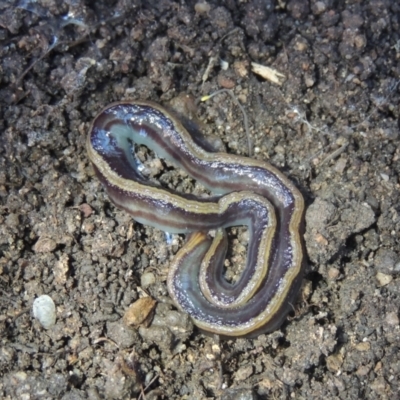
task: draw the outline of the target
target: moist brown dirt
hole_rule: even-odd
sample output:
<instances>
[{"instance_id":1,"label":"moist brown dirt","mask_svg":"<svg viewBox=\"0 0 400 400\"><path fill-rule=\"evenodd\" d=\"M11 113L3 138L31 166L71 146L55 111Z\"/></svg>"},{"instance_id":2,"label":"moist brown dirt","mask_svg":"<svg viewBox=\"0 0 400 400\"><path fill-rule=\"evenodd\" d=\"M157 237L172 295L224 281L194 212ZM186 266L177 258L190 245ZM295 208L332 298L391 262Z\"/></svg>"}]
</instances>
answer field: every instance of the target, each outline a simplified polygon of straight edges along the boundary
<instances>
[{"instance_id":1,"label":"moist brown dirt","mask_svg":"<svg viewBox=\"0 0 400 400\"><path fill-rule=\"evenodd\" d=\"M208 0L209 7L190 1L44 1L0 2L0 397L6 399L289 399L394 399L400 397L400 247L399 144L400 4L390 0L341 1ZM278 331L251 339L223 340L198 332L186 314L179 313L169 299L165 283L169 264L184 239L177 236L167 241L164 233L138 224L111 204L91 168L85 149L85 136L94 115L110 102L126 99L148 99L167 105L182 92L198 98L222 88L230 88L248 113L254 157L271 162L291 178L304 194L307 203L305 241L308 257L303 287L293 313ZM248 154L242 114L229 95L222 93L197 106L193 116L207 136L221 139L228 153ZM122 323L125 310L146 292L158 301L151 326L129 329ZM32 316L32 301L41 294L48 294L58 307L55 327L45 331ZM268 66L285 76L280 86L251 73L251 61ZM196 186L182 178L176 185L196 193ZM241 257L232 255L230 265Z\"/></svg>"}]
</instances>

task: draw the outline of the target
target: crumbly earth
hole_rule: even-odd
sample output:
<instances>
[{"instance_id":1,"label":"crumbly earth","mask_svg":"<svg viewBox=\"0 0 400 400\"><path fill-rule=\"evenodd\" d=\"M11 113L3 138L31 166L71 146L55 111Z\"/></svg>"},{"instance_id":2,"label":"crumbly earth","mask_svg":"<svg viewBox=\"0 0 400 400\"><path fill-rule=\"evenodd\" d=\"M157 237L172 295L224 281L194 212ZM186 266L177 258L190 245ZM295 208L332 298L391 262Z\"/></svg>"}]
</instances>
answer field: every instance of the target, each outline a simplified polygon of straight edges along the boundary
<instances>
[{"instance_id":1,"label":"crumbly earth","mask_svg":"<svg viewBox=\"0 0 400 400\"><path fill-rule=\"evenodd\" d=\"M320 0L209 0L205 3L189 0L155 0L85 1L29 0L0 2L0 397L6 399L317 399L394 399L400 397L400 244L399 148L400 3L389 0L346 1ZM183 92L197 99L222 88L231 89L247 113L254 157L276 165L295 182L306 198L305 242L308 258L302 289L292 314L278 331L251 339L224 340L198 332L186 314L178 312L169 299L165 283L169 263L184 239L177 235L167 240L164 233L138 224L111 204L91 168L85 149L85 136L94 115L110 102L125 99L149 99L166 105ZM224 92L199 105L190 118L197 121L206 135L221 139L227 152L247 155L247 140L241 112L230 96ZM131 303L147 294L157 300L154 318L148 327L127 328L122 317ZM48 294L56 303L57 323L46 331L32 315L32 302L41 294ZM245 241L236 233L227 273L235 277L235 266L241 264ZM279 85L252 73L251 61L267 66L284 75ZM196 193L197 186L191 179L175 179L175 187Z\"/></svg>"}]
</instances>

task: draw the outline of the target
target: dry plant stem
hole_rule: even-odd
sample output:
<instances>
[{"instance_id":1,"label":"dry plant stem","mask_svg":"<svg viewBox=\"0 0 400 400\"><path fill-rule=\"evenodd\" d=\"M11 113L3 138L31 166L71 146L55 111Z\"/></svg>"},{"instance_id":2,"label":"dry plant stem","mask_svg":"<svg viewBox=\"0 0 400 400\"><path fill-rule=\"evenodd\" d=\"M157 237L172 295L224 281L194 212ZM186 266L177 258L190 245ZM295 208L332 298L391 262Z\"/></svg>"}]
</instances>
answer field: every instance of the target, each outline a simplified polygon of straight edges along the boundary
<instances>
[{"instance_id":1,"label":"dry plant stem","mask_svg":"<svg viewBox=\"0 0 400 400\"><path fill-rule=\"evenodd\" d=\"M248 119L247 114L245 110L237 98L234 94L232 90L228 89L221 89L209 94L211 95L203 96L200 101L205 101L221 93L228 93L239 108L241 111L243 115L243 119L245 131L247 139L248 149L248 155L250 158L253 154L252 153L252 144L250 136Z\"/></svg>"},{"instance_id":2,"label":"dry plant stem","mask_svg":"<svg viewBox=\"0 0 400 400\"><path fill-rule=\"evenodd\" d=\"M229 32L222 37L219 41L220 43L229 36L239 31L241 29L239 28L235 28Z\"/></svg>"},{"instance_id":3,"label":"dry plant stem","mask_svg":"<svg viewBox=\"0 0 400 400\"><path fill-rule=\"evenodd\" d=\"M107 342L113 345L118 348L119 348L119 347L116 342L115 342L108 338L104 337L101 337L97 339L92 343L97 344L104 342Z\"/></svg>"},{"instance_id":4,"label":"dry plant stem","mask_svg":"<svg viewBox=\"0 0 400 400\"><path fill-rule=\"evenodd\" d=\"M209 74L211 70L214 66L217 60L217 57L213 56L212 55L209 59L209 61L205 71L202 77L202 87L203 87L205 82L207 81Z\"/></svg>"},{"instance_id":5,"label":"dry plant stem","mask_svg":"<svg viewBox=\"0 0 400 400\"><path fill-rule=\"evenodd\" d=\"M141 392L139 396L138 400L141 400L143 397L143 400L146 400L145 393L146 390L159 378L159 374L157 374L148 384L144 389L142 386Z\"/></svg>"},{"instance_id":6,"label":"dry plant stem","mask_svg":"<svg viewBox=\"0 0 400 400\"><path fill-rule=\"evenodd\" d=\"M334 151L325 158L320 164L320 166L328 162L333 159L337 158L340 154L344 152L344 150L348 147L349 143L346 143L344 144L336 150Z\"/></svg>"},{"instance_id":7,"label":"dry plant stem","mask_svg":"<svg viewBox=\"0 0 400 400\"><path fill-rule=\"evenodd\" d=\"M42 60L57 46L58 42L57 38L54 39L56 39L53 44L50 45L43 55L33 61L22 73L17 79L15 83L15 85L18 85L23 79L26 75L36 64Z\"/></svg>"}]
</instances>

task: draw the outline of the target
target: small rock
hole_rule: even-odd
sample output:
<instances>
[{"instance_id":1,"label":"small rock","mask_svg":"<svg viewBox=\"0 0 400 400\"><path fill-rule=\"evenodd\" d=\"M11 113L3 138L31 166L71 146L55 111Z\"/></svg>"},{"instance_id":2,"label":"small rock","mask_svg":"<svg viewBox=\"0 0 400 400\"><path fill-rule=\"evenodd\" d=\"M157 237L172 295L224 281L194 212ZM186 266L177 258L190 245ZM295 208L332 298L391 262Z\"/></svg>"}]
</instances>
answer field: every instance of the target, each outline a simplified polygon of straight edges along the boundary
<instances>
[{"instance_id":1,"label":"small rock","mask_svg":"<svg viewBox=\"0 0 400 400\"><path fill-rule=\"evenodd\" d=\"M340 369L343 363L343 356L340 354L333 354L327 357L327 366L328 370L334 373L337 373Z\"/></svg>"},{"instance_id":2,"label":"small rock","mask_svg":"<svg viewBox=\"0 0 400 400\"><path fill-rule=\"evenodd\" d=\"M223 72L222 72L218 75L217 79L218 81L218 85L223 88L229 89L233 89L234 88L236 84L234 79L233 79L227 74Z\"/></svg>"},{"instance_id":3,"label":"small rock","mask_svg":"<svg viewBox=\"0 0 400 400\"><path fill-rule=\"evenodd\" d=\"M149 272L148 272L141 275L141 286L142 288L146 288L155 283L155 277L153 273Z\"/></svg>"},{"instance_id":4,"label":"small rock","mask_svg":"<svg viewBox=\"0 0 400 400\"><path fill-rule=\"evenodd\" d=\"M339 277L340 273L340 270L334 267L332 267L328 269L328 278L331 280L335 280Z\"/></svg>"},{"instance_id":5,"label":"small rock","mask_svg":"<svg viewBox=\"0 0 400 400\"><path fill-rule=\"evenodd\" d=\"M106 379L104 389L106 399L113 399L132 398L132 394L138 393L140 390L140 385L141 383L140 378L136 372L130 369L126 362L120 357L118 357L113 365L108 360L105 362L107 370Z\"/></svg>"},{"instance_id":6,"label":"small rock","mask_svg":"<svg viewBox=\"0 0 400 400\"><path fill-rule=\"evenodd\" d=\"M391 274L395 272L395 268L396 264L400 261L396 253L392 250L384 248L380 248L377 252L374 258L374 265L376 269L380 272L387 274Z\"/></svg>"},{"instance_id":7,"label":"small rock","mask_svg":"<svg viewBox=\"0 0 400 400\"><path fill-rule=\"evenodd\" d=\"M251 365L245 365L247 366L240 367L238 371L235 374L235 380L238 381L243 381L250 377L253 373L253 366Z\"/></svg>"},{"instance_id":8,"label":"small rock","mask_svg":"<svg viewBox=\"0 0 400 400\"><path fill-rule=\"evenodd\" d=\"M64 253L56 263L54 267L54 272L55 280L57 284L65 284L68 277L69 269L69 260L68 255L65 254Z\"/></svg>"},{"instance_id":9,"label":"small rock","mask_svg":"<svg viewBox=\"0 0 400 400\"><path fill-rule=\"evenodd\" d=\"M386 314L386 318L385 319L388 324L394 326L398 326L400 322L399 319L399 317L396 312L390 312Z\"/></svg>"},{"instance_id":10,"label":"small rock","mask_svg":"<svg viewBox=\"0 0 400 400\"><path fill-rule=\"evenodd\" d=\"M79 209L82 213L84 217L85 218L89 217L93 212L93 210L92 208L89 204L85 203L84 203L79 206Z\"/></svg>"},{"instance_id":11,"label":"small rock","mask_svg":"<svg viewBox=\"0 0 400 400\"><path fill-rule=\"evenodd\" d=\"M196 13L201 15L202 14L207 14L210 12L211 8L211 6L207 3L205 1L203 2L199 2L195 4L194 8Z\"/></svg>"},{"instance_id":12,"label":"small rock","mask_svg":"<svg viewBox=\"0 0 400 400\"><path fill-rule=\"evenodd\" d=\"M372 368L368 365L362 366L360 366L355 373L356 375L361 376L366 376L369 372L371 369Z\"/></svg>"},{"instance_id":13,"label":"small rock","mask_svg":"<svg viewBox=\"0 0 400 400\"><path fill-rule=\"evenodd\" d=\"M359 351L363 352L365 351L369 351L371 347L371 346L370 342L360 342L354 347Z\"/></svg>"},{"instance_id":14,"label":"small rock","mask_svg":"<svg viewBox=\"0 0 400 400\"><path fill-rule=\"evenodd\" d=\"M156 302L153 298L149 297L144 297L139 299L132 304L130 306L126 311L124 315L123 320L126 326L131 327L135 327L140 325L144 325L148 326L155 306Z\"/></svg>"},{"instance_id":15,"label":"small rock","mask_svg":"<svg viewBox=\"0 0 400 400\"><path fill-rule=\"evenodd\" d=\"M54 302L50 296L46 295L42 295L35 299L33 303L32 309L34 317L36 318L45 329L48 329L55 325L56 317L56 310Z\"/></svg>"},{"instance_id":16,"label":"small rock","mask_svg":"<svg viewBox=\"0 0 400 400\"><path fill-rule=\"evenodd\" d=\"M139 333L144 340L153 342L157 344L161 348L167 352L171 350L174 340L174 336L170 330L166 327L152 326L148 328L142 327L139 328Z\"/></svg>"},{"instance_id":17,"label":"small rock","mask_svg":"<svg viewBox=\"0 0 400 400\"><path fill-rule=\"evenodd\" d=\"M32 249L37 253L50 253L56 249L57 244L53 239L49 238L39 238L39 239L35 244Z\"/></svg>"},{"instance_id":18,"label":"small rock","mask_svg":"<svg viewBox=\"0 0 400 400\"><path fill-rule=\"evenodd\" d=\"M245 61L235 61L233 65L234 70L237 76L241 78L243 78L248 76L248 68L249 66L247 62Z\"/></svg>"},{"instance_id":19,"label":"small rock","mask_svg":"<svg viewBox=\"0 0 400 400\"><path fill-rule=\"evenodd\" d=\"M376 279L378 280L378 285L381 287L388 285L393 279L394 278L390 275L385 274L380 272L379 271L376 275Z\"/></svg>"},{"instance_id":20,"label":"small rock","mask_svg":"<svg viewBox=\"0 0 400 400\"><path fill-rule=\"evenodd\" d=\"M117 344L120 349L124 349L132 347L137 341L137 333L131 329L125 326L119 321L108 321L106 325L107 329L107 337L112 340Z\"/></svg>"}]
</instances>

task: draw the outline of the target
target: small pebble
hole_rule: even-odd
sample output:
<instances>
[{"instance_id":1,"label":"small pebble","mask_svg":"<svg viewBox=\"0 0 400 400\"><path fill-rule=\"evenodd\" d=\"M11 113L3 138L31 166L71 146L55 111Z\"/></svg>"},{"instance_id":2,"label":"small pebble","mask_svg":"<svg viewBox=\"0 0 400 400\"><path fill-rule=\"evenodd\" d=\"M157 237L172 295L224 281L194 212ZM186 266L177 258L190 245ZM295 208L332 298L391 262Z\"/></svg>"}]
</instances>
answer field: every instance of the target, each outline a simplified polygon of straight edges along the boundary
<instances>
[{"instance_id":1,"label":"small pebble","mask_svg":"<svg viewBox=\"0 0 400 400\"><path fill-rule=\"evenodd\" d=\"M327 357L327 366L328 370L334 373L337 373L340 369L343 363L343 356L340 354L333 354Z\"/></svg>"},{"instance_id":2,"label":"small pebble","mask_svg":"<svg viewBox=\"0 0 400 400\"><path fill-rule=\"evenodd\" d=\"M209 10L210 12L211 7L208 3L204 2L199 2L195 4L194 9L195 7L195 12L199 14L208 14Z\"/></svg>"},{"instance_id":3,"label":"small pebble","mask_svg":"<svg viewBox=\"0 0 400 400\"><path fill-rule=\"evenodd\" d=\"M123 320L126 326L131 327L135 327L141 325L149 326L148 324L152 315L156 302L153 298L149 297L144 297L139 299L132 304L130 306L126 311L124 315Z\"/></svg>"},{"instance_id":4,"label":"small pebble","mask_svg":"<svg viewBox=\"0 0 400 400\"><path fill-rule=\"evenodd\" d=\"M320 244L324 246L327 246L328 245L328 241L322 234L318 233L315 236L315 241Z\"/></svg>"},{"instance_id":5,"label":"small pebble","mask_svg":"<svg viewBox=\"0 0 400 400\"><path fill-rule=\"evenodd\" d=\"M355 371L355 373L356 375L361 376L366 376L369 372L371 368L369 365L361 366Z\"/></svg>"},{"instance_id":6,"label":"small pebble","mask_svg":"<svg viewBox=\"0 0 400 400\"><path fill-rule=\"evenodd\" d=\"M334 169L338 174L342 174L346 168L347 160L346 158L339 158L334 167Z\"/></svg>"},{"instance_id":7,"label":"small pebble","mask_svg":"<svg viewBox=\"0 0 400 400\"><path fill-rule=\"evenodd\" d=\"M145 273L141 276L141 286L142 288L146 288L155 283L155 277L153 273L149 272Z\"/></svg>"},{"instance_id":8,"label":"small pebble","mask_svg":"<svg viewBox=\"0 0 400 400\"><path fill-rule=\"evenodd\" d=\"M50 296L46 295L42 295L35 299L33 303L32 309L34 317L36 318L45 329L48 329L55 325L56 319L56 308L54 302Z\"/></svg>"},{"instance_id":9,"label":"small pebble","mask_svg":"<svg viewBox=\"0 0 400 400\"><path fill-rule=\"evenodd\" d=\"M229 76L225 74L221 73L220 73L217 78L218 84L221 87L227 89L232 89L236 86L236 82Z\"/></svg>"},{"instance_id":10,"label":"small pebble","mask_svg":"<svg viewBox=\"0 0 400 400\"><path fill-rule=\"evenodd\" d=\"M224 71L228 70L229 66L229 63L226 61L221 59L220 62L220 66L223 71Z\"/></svg>"},{"instance_id":11,"label":"small pebble","mask_svg":"<svg viewBox=\"0 0 400 400\"><path fill-rule=\"evenodd\" d=\"M338 268L332 267L328 269L328 276L330 280L335 280L339 277L340 273L341 272L337 269Z\"/></svg>"},{"instance_id":12,"label":"small pebble","mask_svg":"<svg viewBox=\"0 0 400 400\"><path fill-rule=\"evenodd\" d=\"M80 205L79 208L85 218L89 217L93 212L93 211L92 207L88 204L86 203L84 203Z\"/></svg>"},{"instance_id":13,"label":"small pebble","mask_svg":"<svg viewBox=\"0 0 400 400\"><path fill-rule=\"evenodd\" d=\"M389 181L389 175L385 174L386 173L381 173L380 175L383 180L387 182Z\"/></svg>"},{"instance_id":14,"label":"small pebble","mask_svg":"<svg viewBox=\"0 0 400 400\"><path fill-rule=\"evenodd\" d=\"M244 381L248 379L253 373L253 366L251 365L247 365L240 367L234 375L235 375L235 381Z\"/></svg>"},{"instance_id":15,"label":"small pebble","mask_svg":"<svg viewBox=\"0 0 400 400\"><path fill-rule=\"evenodd\" d=\"M376 278L380 287L388 285L393 279L394 278L390 275L385 274L380 272L379 271L376 275Z\"/></svg>"},{"instance_id":16,"label":"small pebble","mask_svg":"<svg viewBox=\"0 0 400 400\"><path fill-rule=\"evenodd\" d=\"M371 347L371 344L368 342L362 342L358 343L355 347L358 351L364 352L365 351L369 351Z\"/></svg>"},{"instance_id":17,"label":"small pebble","mask_svg":"<svg viewBox=\"0 0 400 400\"><path fill-rule=\"evenodd\" d=\"M398 326L400 322L399 323L399 318L396 312L390 312L386 314L386 318L385 319L388 324L394 326Z\"/></svg>"},{"instance_id":18,"label":"small pebble","mask_svg":"<svg viewBox=\"0 0 400 400\"><path fill-rule=\"evenodd\" d=\"M235 61L233 65L234 70L237 76L241 78L243 78L248 76L248 68L249 66L247 62L245 61Z\"/></svg>"},{"instance_id":19,"label":"small pebble","mask_svg":"<svg viewBox=\"0 0 400 400\"><path fill-rule=\"evenodd\" d=\"M53 239L49 238L39 238L39 239L35 244L32 249L37 253L50 253L56 249L57 245L57 244Z\"/></svg>"}]
</instances>

